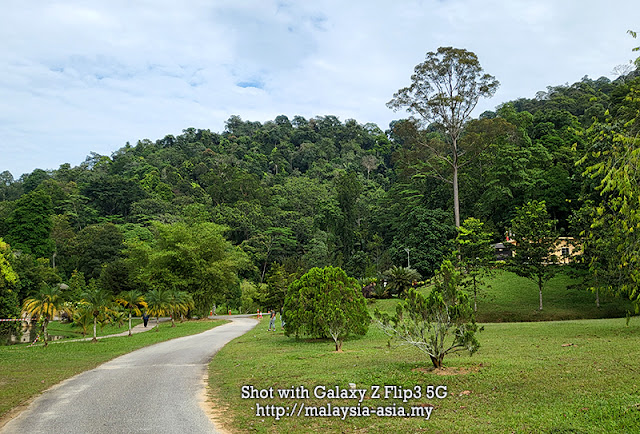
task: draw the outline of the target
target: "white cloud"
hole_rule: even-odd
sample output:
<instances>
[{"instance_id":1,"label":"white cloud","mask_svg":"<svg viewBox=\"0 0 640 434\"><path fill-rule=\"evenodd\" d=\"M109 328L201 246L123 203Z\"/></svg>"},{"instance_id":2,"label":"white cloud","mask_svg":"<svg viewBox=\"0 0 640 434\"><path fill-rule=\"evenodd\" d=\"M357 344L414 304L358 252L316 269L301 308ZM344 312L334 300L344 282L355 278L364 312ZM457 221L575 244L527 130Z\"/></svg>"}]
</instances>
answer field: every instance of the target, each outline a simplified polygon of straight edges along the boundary
<instances>
[{"instance_id":1,"label":"white cloud","mask_svg":"<svg viewBox=\"0 0 640 434\"><path fill-rule=\"evenodd\" d=\"M0 20L0 169L9 169L16 177L35 168L56 168L65 161L78 165L91 150L108 155L126 142L146 138L154 140L191 126L221 131L225 120L235 113L248 120L266 121L280 114L310 116L331 114L386 128L390 120L402 117L384 106L397 89L408 84L413 67L441 45L462 47L476 52L485 70L501 80L501 87L493 99L482 103L478 112L519 97L530 97L547 86L575 82L585 75L595 78L609 74L613 67L630 59L634 41L624 32L637 25L640 3L624 0L609 8L596 1L453 0L353 1L324 0L313 2L267 0L235 1L126 1L92 2L61 0L40 3L6 0Z\"/></svg>"}]
</instances>

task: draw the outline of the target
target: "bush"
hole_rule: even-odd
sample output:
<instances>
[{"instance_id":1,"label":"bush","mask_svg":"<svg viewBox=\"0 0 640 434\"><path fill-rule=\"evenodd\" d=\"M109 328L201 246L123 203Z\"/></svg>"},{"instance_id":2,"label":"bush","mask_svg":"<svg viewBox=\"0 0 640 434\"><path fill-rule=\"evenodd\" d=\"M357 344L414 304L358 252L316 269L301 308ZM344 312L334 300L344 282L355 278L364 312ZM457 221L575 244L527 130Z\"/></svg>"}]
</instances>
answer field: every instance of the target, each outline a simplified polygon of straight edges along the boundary
<instances>
[{"instance_id":1,"label":"bush","mask_svg":"<svg viewBox=\"0 0 640 434\"><path fill-rule=\"evenodd\" d=\"M340 351L344 339L350 335L362 335L366 334L370 320L360 286L355 279L349 278L343 270L337 267L326 267L322 269L313 268L289 286L284 307L284 315L286 319L285 330L286 335L306 335L312 337L330 337L335 341L336 351Z\"/></svg>"}]
</instances>

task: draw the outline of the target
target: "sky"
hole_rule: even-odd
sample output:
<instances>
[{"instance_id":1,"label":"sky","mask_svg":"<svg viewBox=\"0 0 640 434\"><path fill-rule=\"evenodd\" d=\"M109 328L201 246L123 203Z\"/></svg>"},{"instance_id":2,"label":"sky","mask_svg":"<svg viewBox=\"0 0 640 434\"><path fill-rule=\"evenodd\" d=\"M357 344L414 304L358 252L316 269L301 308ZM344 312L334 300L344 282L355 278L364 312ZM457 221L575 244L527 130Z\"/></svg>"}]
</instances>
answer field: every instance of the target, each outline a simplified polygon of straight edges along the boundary
<instances>
[{"instance_id":1,"label":"sky","mask_svg":"<svg viewBox=\"0 0 640 434\"><path fill-rule=\"evenodd\" d=\"M392 120L407 117L406 113L392 111L385 106L397 90L409 85L413 68L441 46L463 48L475 52L484 70L502 83L493 98L480 101L473 117L515 98L533 98L537 92L551 86L574 83L586 75L593 79L605 76L614 79L613 69L637 56L631 49L639 44L626 30L639 30L640 4L637 0L598 1L594 0L322 0L306 1L268 0L176 0L42 1L3 0L0 27L0 172L8 170L17 178L36 169L57 169L62 163L80 164L92 151L107 156L126 144L145 139L156 140L191 127L223 132L226 119L235 114L248 121L272 121L277 115L312 117L330 115L387 128Z\"/></svg>"}]
</instances>

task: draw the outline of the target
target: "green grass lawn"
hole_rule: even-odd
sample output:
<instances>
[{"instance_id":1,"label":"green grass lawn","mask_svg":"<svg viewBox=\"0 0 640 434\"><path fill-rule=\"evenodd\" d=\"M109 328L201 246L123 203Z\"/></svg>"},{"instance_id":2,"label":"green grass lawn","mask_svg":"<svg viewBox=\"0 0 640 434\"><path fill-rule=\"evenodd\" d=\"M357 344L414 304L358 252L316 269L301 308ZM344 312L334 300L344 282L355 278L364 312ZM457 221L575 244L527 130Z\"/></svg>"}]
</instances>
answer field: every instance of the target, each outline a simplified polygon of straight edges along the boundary
<instances>
[{"instance_id":1,"label":"green grass lawn","mask_svg":"<svg viewBox=\"0 0 640 434\"><path fill-rule=\"evenodd\" d=\"M513 272L499 271L486 280L488 285L479 290L477 321L485 322L545 321L575 319L622 317L629 311L634 312L631 303L627 300L600 294L600 308L596 307L595 294L591 291L566 288L576 282L562 272L546 283L543 289L543 310L539 312L538 290L537 286L532 280L517 276Z\"/></svg>"},{"instance_id":2,"label":"green grass lawn","mask_svg":"<svg viewBox=\"0 0 640 434\"><path fill-rule=\"evenodd\" d=\"M533 281L505 271L498 271L487 279L485 284L478 290L478 311L476 315L476 320L482 323L493 322L509 322L554 321L576 319L590 319L624 317L628 311L634 312L633 307L629 301L608 295L600 294L600 308L596 306L594 293L586 290L567 289L568 286L577 282L562 272L546 283L543 289L543 311L538 310L539 305L537 285ZM398 299L392 298L368 303L373 311L374 306L382 310L393 314Z\"/></svg>"},{"instance_id":3,"label":"green grass lawn","mask_svg":"<svg viewBox=\"0 0 640 434\"><path fill-rule=\"evenodd\" d=\"M225 427L234 432L439 432L443 433L460 432L640 432L640 320L635 317L627 328L624 318L554 322L508 323L487 324L479 336L481 347L474 356L459 354L445 358L445 364L455 375L442 376L428 370L430 363L415 348L388 346L388 338L373 324L365 338L346 340L343 353L335 353L331 340L298 340L267 331L268 320L264 319L257 328L229 344L218 353L211 364L209 380L214 401L224 409ZM419 386L425 394L427 385L447 386L448 397L441 399L420 399L404 402L393 399L371 399L369 391L361 406L435 406L430 418L374 417L284 417L277 421L272 417L256 416L256 405L272 404L292 408L295 404L309 406L337 405L357 406L359 402L345 399L314 399L312 390L317 386L348 388L349 382L371 391L372 386L393 385L411 388ZM258 388L288 389L302 385L310 391L309 399L241 399L241 389L249 384Z\"/></svg>"},{"instance_id":4,"label":"green grass lawn","mask_svg":"<svg viewBox=\"0 0 640 434\"><path fill-rule=\"evenodd\" d=\"M71 323L65 323L57 321L53 321L48 326L47 331L49 335L64 336L70 338L93 337L93 325L89 326L85 337L82 333L82 328ZM98 324L96 332L97 336L104 336L128 331L128 318L127 321L121 326L117 324L109 324L102 327ZM132 328L142 323L142 320L138 319L132 319Z\"/></svg>"},{"instance_id":5,"label":"green grass lawn","mask_svg":"<svg viewBox=\"0 0 640 434\"><path fill-rule=\"evenodd\" d=\"M100 340L96 343L88 342L64 342L51 344L47 347L22 345L0 346L0 417L13 408L23 403L56 383L79 373L93 368L109 360L142 347L178 337L199 333L226 322L224 321L199 320L180 323L173 329L169 323L161 323L158 332L150 331L129 336ZM109 327L104 327L105 333Z\"/></svg>"},{"instance_id":6,"label":"green grass lawn","mask_svg":"<svg viewBox=\"0 0 640 434\"><path fill-rule=\"evenodd\" d=\"M538 291L533 282L501 270L488 280L489 286L482 290L478 304L478 319L485 329L477 335L482 348L472 357L462 352L445 358L447 376L430 371L430 362L416 348L389 346L389 340L374 323L365 337L346 341L342 353L335 353L332 340L298 340L267 331L267 318L252 331L230 343L217 354L210 366L210 386L214 401L225 410L226 427L233 432L439 432L443 433L460 432L640 432L640 318L632 318L628 328L624 316L631 307L628 301L601 296L601 308L596 307L593 292L566 289L573 281L563 273L551 280L543 290L544 311L538 311ZM317 386L348 388L349 382L369 391L360 406L434 406L430 419L393 417L284 417L277 421L266 414L256 416L257 405L271 404L291 409L296 406L357 406L359 402L346 399L313 398L313 389ZM425 393L428 385L447 387L448 395L445 399L418 399L405 402L393 399L370 399L371 386L393 385L408 388L419 387ZM242 387L249 385L259 388L290 389L301 385L311 392L309 399L242 399ZM394 312L398 299L369 301L368 308Z\"/></svg>"}]
</instances>

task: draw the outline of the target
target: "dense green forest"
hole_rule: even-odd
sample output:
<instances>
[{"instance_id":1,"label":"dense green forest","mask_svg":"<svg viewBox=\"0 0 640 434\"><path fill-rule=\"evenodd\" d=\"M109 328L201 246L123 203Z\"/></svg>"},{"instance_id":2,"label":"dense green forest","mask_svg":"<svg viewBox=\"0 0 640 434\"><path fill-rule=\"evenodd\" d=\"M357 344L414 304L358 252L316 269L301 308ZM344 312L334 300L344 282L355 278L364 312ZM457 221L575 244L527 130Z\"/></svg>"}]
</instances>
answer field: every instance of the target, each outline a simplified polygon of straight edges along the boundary
<instances>
[{"instance_id":1,"label":"dense green forest","mask_svg":"<svg viewBox=\"0 0 640 434\"><path fill-rule=\"evenodd\" d=\"M64 291L77 296L93 284L113 294L164 287L190 292L199 315L209 311L214 303L247 310L265 306L285 290L289 282L312 267L339 266L356 278L375 278L393 266L412 266L426 279L438 269L443 257L454 248L455 230L451 186L445 173L430 162L428 140L440 140L439 125L429 125L421 133L426 140L413 140L405 133L408 120L393 121L385 131L376 125L328 115L309 118L280 116L263 123L230 116L222 133L192 127L154 141L142 139L105 156L93 153L79 166L64 164L54 171L37 169L15 180L7 170L0 174L0 239L0 258L16 276L0 275L0 318L19 315L21 303L45 285L67 284ZM573 84L549 87L531 99L523 98L502 104L465 123L461 145L483 149L459 173L460 215L484 221L496 242L503 240L518 207L532 200L544 201L560 235L584 239L585 253L582 268L586 287L599 286L634 297L632 271L623 276L617 259L635 265L635 259L623 257L619 246L635 251L633 228L638 224L637 178L620 164L620 137L631 140L637 155L637 142L640 77L636 70L615 80L585 78Z\"/></svg>"}]
</instances>

